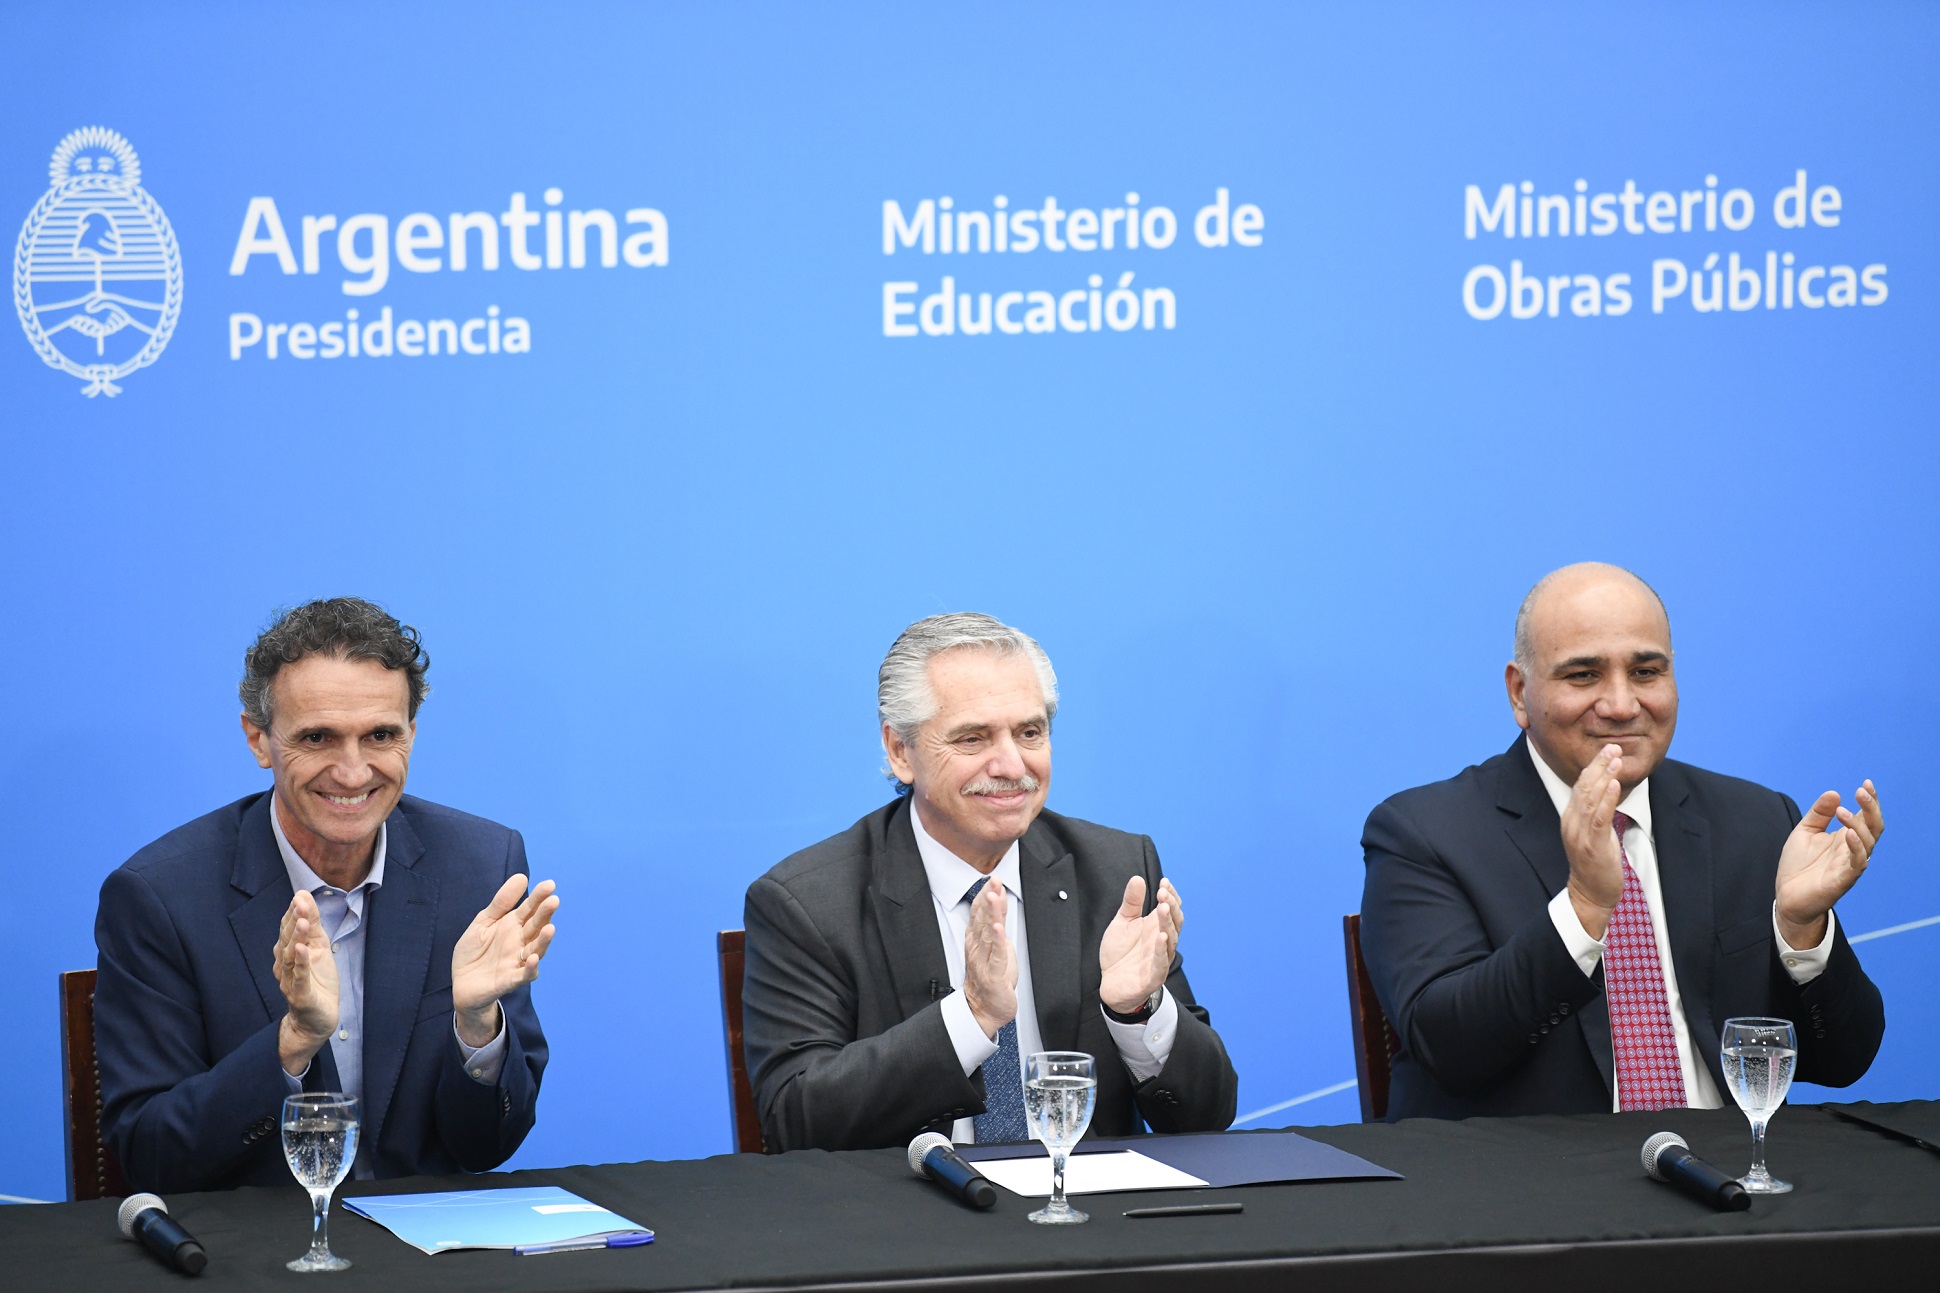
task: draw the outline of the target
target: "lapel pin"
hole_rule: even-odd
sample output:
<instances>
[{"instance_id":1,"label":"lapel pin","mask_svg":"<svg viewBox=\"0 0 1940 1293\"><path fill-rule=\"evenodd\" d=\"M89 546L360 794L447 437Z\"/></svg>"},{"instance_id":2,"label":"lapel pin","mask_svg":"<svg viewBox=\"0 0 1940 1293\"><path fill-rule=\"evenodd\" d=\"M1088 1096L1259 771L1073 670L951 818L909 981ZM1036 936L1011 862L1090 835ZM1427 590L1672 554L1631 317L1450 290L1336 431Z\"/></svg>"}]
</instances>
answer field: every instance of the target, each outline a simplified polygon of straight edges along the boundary
<instances>
[{"instance_id":1,"label":"lapel pin","mask_svg":"<svg viewBox=\"0 0 1940 1293\"><path fill-rule=\"evenodd\" d=\"M1066 900L1068 897L1067 891L1060 889L1057 895L1060 900Z\"/></svg>"}]
</instances>

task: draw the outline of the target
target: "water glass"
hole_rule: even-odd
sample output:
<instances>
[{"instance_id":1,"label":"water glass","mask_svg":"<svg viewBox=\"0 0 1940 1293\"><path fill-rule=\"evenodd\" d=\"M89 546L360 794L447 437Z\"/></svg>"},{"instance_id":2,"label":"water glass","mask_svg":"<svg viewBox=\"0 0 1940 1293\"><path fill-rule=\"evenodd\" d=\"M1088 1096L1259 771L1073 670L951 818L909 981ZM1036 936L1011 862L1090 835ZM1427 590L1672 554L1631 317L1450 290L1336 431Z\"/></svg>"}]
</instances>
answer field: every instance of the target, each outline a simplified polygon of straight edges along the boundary
<instances>
[{"instance_id":1,"label":"water glass","mask_svg":"<svg viewBox=\"0 0 1940 1293\"><path fill-rule=\"evenodd\" d=\"M1750 1121L1753 1141L1752 1164L1739 1183L1750 1194L1778 1194L1791 1191L1794 1186L1771 1176L1765 1164L1765 1134L1768 1121L1787 1096L1796 1064L1797 1044L1793 1023L1782 1019L1747 1017L1728 1019L1722 1029L1722 1069L1732 1095Z\"/></svg>"},{"instance_id":2,"label":"water glass","mask_svg":"<svg viewBox=\"0 0 1940 1293\"><path fill-rule=\"evenodd\" d=\"M1068 1154L1085 1133L1091 1119L1096 1095L1095 1060L1091 1055L1077 1052L1038 1052L1026 1057L1025 1101L1027 1121L1033 1136L1046 1146L1053 1163L1053 1191L1045 1207L1028 1215L1030 1221L1041 1224L1072 1224L1089 1221L1089 1215L1070 1206L1065 1196L1065 1170Z\"/></svg>"},{"instance_id":3,"label":"water glass","mask_svg":"<svg viewBox=\"0 0 1940 1293\"><path fill-rule=\"evenodd\" d=\"M348 1270L352 1263L330 1252L327 1236L327 1216L333 1191L349 1173L355 1160L359 1128L359 1103L356 1098L337 1093L307 1093L288 1096L283 1103L281 1128L284 1153L296 1180L310 1191L313 1207L312 1245L304 1256L287 1263L288 1269L299 1272Z\"/></svg>"}]
</instances>

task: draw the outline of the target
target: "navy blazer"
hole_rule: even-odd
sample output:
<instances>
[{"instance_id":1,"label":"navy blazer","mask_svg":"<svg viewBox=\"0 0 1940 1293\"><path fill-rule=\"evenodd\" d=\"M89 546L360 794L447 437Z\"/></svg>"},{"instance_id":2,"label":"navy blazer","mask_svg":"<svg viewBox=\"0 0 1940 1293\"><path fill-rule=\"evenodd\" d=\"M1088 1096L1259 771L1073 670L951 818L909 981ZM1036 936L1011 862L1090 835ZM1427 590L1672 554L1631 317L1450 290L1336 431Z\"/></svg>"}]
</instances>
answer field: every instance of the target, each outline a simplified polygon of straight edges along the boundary
<instances>
[{"instance_id":1,"label":"navy blazer","mask_svg":"<svg viewBox=\"0 0 1940 1293\"><path fill-rule=\"evenodd\" d=\"M164 1192L290 1182L280 1143L279 1110L289 1088L277 1055L277 1026L288 1008L273 973L273 950L293 889L273 836L269 792L245 798L169 832L109 875L102 888L96 926L99 961L94 1013L104 1133L134 1188ZM490 1170L511 1156L532 1126L547 1049L526 987L501 1000L509 1038L497 1084L477 1083L463 1071L452 1019L451 960L456 941L509 875L527 872L522 837L505 826L405 795L388 819L386 875L367 904L361 1145L377 1177ZM340 1085L329 1045L314 1058L303 1086L320 1092Z\"/></svg>"},{"instance_id":2,"label":"navy blazer","mask_svg":"<svg viewBox=\"0 0 1940 1293\"><path fill-rule=\"evenodd\" d=\"M1569 868L1556 809L1521 738L1508 751L1443 782L1404 791L1374 809L1362 836L1366 865L1361 932L1368 973L1402 1047L1393 1062L1388 1119L1609 1111L1612 1103L1612 1043L1601 969L1586 978L1549 919L1547 905L1567 884ZM1670 949L1692 1045L1728 1100L1719 1054L1721 1024L1731 1016L1776 1016L1794 1021L1799 1035L1798 1080L1843 1087L1865 1074L1884 1035L1884 1005L1840 928L1825 973L1801 988L1779 961L1772 925L1774 885L1781 848L1801 814L1792 799L1756 784L1666 759L1650 777L1651 816Z\"/></svg>"}]
</instances>

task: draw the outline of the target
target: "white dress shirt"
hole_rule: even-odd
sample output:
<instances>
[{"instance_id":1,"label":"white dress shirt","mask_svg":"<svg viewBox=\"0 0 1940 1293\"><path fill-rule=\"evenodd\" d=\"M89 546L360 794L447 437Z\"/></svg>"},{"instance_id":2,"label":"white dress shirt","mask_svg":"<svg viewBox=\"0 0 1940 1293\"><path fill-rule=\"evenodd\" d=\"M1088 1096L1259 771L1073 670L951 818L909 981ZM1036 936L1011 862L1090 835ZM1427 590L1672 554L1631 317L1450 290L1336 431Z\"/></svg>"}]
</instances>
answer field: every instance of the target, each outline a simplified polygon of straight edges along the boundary
<instances>
[{"instance_id":1,"label":"white dress shirt","mask_svg":"<svg viewBox=\"0 0 1940 1293\"><path fill-rule=\"evenodd\" d=\"M933 838L925 829L913 798L910 819L926 874L944 948L952 993L941 1001L942 1015L966 1077L999 1051L997 1041L982 1031L961 989L965 970L965 946L972 904L963 897L984 875ZM1006 933L1015 948L1018 969L1016 1031L1020 1069L1027 1055L1044 1050L1035 1004L1021 884L1019 844L1013 842L990 877L993 883L1002 883L1006 897ZM1151 1017L1141 1024L1126 1024L1104 1017L1120 1056L1137 1083L1160 1073L1176 1039L1178 1007L1168 992L1161 989L1161 1001ZM966 1117L955 1122L950 1136L955 1143L974 1143L974 1120Z\"/></svg>"},{"instance_id":2,"label":"white dress shirt","mask_svg":"<svg viewBox=\"0 0 1940 1293\"><path fill-rule=\"evenodd\" d=\"M330 940L338 975L338 1027L329 1040L342 1094L362 1096L364 1032L365 913L370 896L382 886L387 856L388 825L380 826L367 879L347 892L324 882L294 849L281 826L278 805L272 791L271 819L274 837L294 891L307 889L315 898L323 931ZM473 1048L457 1039L467 1073L482 1085L496 1084L508 1045L502 1011L497 1035L483 1047ZM352 1177L371 1180L365 1144L361 1141ZM291 1094L299 1093L309 1066L299 1075L284 1074Z\"/></svg>"},{"instance_id":3,"label":"white dress shirt","mask_svg":"<svg viewBox=\"0 0 1940 1293\"><path fill-rule=\"evenodd\" d=\"M1711 1109L1723 1107L1723 1101L1706 1065L1699 1059L1682 1004L1669 941L1653 834L1648 777L1633 788L1617 808L1633 822L1622 838L1622 847L1644 894L1659 955L1687 1103L1692 1108ZM1576 912L1566 887L1552 899L1547 910L1559 935L1586 977L1595 974L1606 944L1587 935ZM1834 942L1830 915L1826 935L1817 948L1807 951L1792 950L1778 931L1775 901L1772 928L1787 972L1799 985L1809 982L1824 972ZM1573 789L1558 775L1525 737L1524 745L1560 817L1567 812ZM1612 1110L1622 1110L1612 1058ZM1716 1038L1705 1038L1702 1044L1714 1047L1720 1044Z\"/></svg>"}]
</instances>

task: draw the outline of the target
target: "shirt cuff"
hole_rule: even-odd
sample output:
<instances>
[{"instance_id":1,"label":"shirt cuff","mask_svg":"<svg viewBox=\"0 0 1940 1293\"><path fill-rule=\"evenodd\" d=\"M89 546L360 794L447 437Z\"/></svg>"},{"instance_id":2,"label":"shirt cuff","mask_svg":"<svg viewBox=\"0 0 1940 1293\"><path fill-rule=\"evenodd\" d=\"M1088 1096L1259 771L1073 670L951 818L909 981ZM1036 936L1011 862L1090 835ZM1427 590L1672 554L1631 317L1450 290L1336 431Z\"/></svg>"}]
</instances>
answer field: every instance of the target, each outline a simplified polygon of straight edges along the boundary
<instances>
[{"instance_id":1,"label":"shirt cuff","mask_svg":"<svg viewBox=\"0 0 1940 1293\"><path fill-rule=\"evenodd\" d=\"M305 1068L301 1074L291 1075L279 1064L279 1070L283 1075L286 1081L288 1093L293 1095L303 1093L303 1082L310 1069L310 1064L306 1064Z\"/></svg>"},{"instance_id":2,"label":"shirt cuff","mask_svg":"<svg viewBox=\"0 0 1940 1293\"><path fill-rule=\"evenodd\" d=\"M1605 950L1603 943L1590 937L1583 928L1566 888L1555 896L1548 905L1549 916L1566 948L1586 977L1593 976Z\"/></svg>"},{"instance_id":3,"label":"shirt cuff","mask_svg":"<svg viewBox=\"0 0 1940 1293\"><path fill-rule=\"evenodd\" d=\"M460 1049L465 1073L475 1081L485 1085L495 1085L501 1072L508 1044L505 1014L501 1006L499 1030L494 1038L482 1047L472 1048L457 1035L456 1022L454 1017L453 1034Z\"/></svg>"},{"instance_id":4,"label":"shirt cuff","mask_svg":"<svg viewBox=\"0 0 1940 1293\"><path fill-rule=\"evenodd\" d=\"M1168 1059L1177 1036L1178 1012L1176 1001L1169 992L1161 988L1161 1001L1150 1017L1141 1023L1123 1023L1104 1015L1102 1003L1100 1009L1121 1058L1131 1075L1141 1084L1160 1073Z\"/></svg>"},{"instance_id":5,"label":"shirt cuff","mask_svg":"<svg viewBox=\"0 0 1940 1293\"><path fill-rule=\"evenodd\" d=\"M998 1043L987 1035L977 1021L964 993L958 990L943 998L941 1004L943 1018L964 1075L968 1077L999 1049Z\"/></svg>"},{"instance_id":6,"label":"shirt cuff","mask_svg":"<svg viewBox=\"0 0 1940 1293\"><path fill-rule=\"evenodd\" d=\"M1827 912L1827 927L1825 935L1817 946L1808 950L1791 949L1779 929L1775 901L1773 907L1773 928L1775 945L1788 976L1801 987L1822 975L1827 967L1833 946L1836 927L1836 914Z\"/></svg>"}]
</instances>

